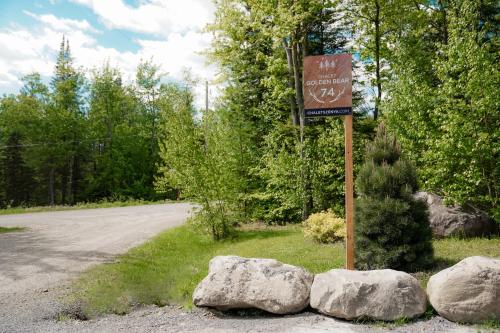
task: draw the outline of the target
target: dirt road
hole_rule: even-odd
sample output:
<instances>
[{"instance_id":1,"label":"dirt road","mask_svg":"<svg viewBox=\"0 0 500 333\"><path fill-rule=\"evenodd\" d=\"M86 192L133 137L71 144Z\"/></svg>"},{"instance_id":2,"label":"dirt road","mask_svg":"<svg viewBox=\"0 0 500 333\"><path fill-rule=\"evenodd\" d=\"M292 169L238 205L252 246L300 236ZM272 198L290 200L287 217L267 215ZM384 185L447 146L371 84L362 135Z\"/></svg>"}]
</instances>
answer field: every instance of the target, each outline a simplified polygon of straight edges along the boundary
<instances>
[{"instance_id":1,"label":"dirt road","mask_svg":"<svg viewBox=\"0 0 500 333\"><path fill-rule=\"evenodd\" d=\"M187 203L169 204L51 212L0 216L0 226L8 227L17 226L28 228L22 232L0 234L0 333L8 321L25 320L24 314L34 311L34 317L39 311L41 316L48 316L44 302L50 298L38 296L58 287L70 278L92 265L110 260L114 255L122 253L152 237L161 231L184 223L192 207Z\"/></svg>"}]
</instances>

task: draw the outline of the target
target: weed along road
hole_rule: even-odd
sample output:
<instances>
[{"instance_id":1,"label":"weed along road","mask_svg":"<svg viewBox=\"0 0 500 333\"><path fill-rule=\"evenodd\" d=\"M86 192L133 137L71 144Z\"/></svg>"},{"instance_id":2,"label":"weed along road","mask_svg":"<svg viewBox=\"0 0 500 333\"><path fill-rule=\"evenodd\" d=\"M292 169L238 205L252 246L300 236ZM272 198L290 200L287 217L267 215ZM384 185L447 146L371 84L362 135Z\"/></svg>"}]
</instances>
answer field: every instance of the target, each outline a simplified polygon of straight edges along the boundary
<instances>
[{"instance_id":1,"label":"weed along road","mask_svg":"<svg viewBox=\"0 0 500 333\"><path fill-rule=\"evenodd\" d=\"M138 206L36 213L0 216L0 227L25 227L25 231L0 234L0 332L7 331L2 325L17 320L22 320L26 312L35 318L40 310L40 316L47 316L45 303L50 297L42 297L63 285L65 281L94 264L109 261L116 255L124 252L130 248L136 246L166 229L180 225L186 221L192 206L186 203Z\"/></svg>"}]
</instances>

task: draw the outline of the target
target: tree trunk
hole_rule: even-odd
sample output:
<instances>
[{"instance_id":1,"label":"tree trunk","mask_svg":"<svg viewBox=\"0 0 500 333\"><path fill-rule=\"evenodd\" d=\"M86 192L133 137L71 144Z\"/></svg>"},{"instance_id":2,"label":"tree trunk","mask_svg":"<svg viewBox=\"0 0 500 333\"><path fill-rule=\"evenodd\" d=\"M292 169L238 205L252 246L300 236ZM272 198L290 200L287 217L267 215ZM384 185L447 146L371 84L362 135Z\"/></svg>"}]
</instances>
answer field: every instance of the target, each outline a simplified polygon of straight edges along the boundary
<instances>
[{"instance_id":1,"label":"tree trunk","mask_svg":"<svg viewBox=\"0 0 500 333\"><path fill-rule=\"evenodd\" d=\"M55 171L53 165L50 169L49 174L49 202L51 206L54 206L55 204Z\"/></svg>"},{"instance_id":2,"label":"tree trunk","mask_svg":"<svg viewBox=\"0 0 500 333\"><path fill-rule=\"evenodd\" d=\"M291 49L286 41L287 40L283 40L283 46L286 54L288 67L288 85L290 89L294 89L294 67L292 59L292 53ZM294 126L299 125L299 116L297 110L297 103L294 97L290 95L289 99L291 115L292 122Z\"/></svg>"},{"instance_id":3,"label":"tree trunk","mask_svg":"<svg viewBox=\"0 0 500 333\"><path fill-rule=\"evenodd\" d=\"M305 150L305 120L304 105L302 85L301 68L302 56L300 46L296 40L296 36L293 36L292 40L293 40L291 52L292 57L295 86L295 94L299 113L300 131L300 147L301 169L301 179L303 194L303 205L302 218L305 220L309 215L311 207L309 198L310 194L309 178L307 175L307 164Z\"/></svg>"},{"instance_id":4,"label":"tree trunk","mask_svg":"<svg viewBox=\"0 0 500 333\"><path fill-rule=\"evenodd\" d=\"M77 201L79 189L80 173L81 172L80 167L80 163L78 154L75 154L75 155L72 160L71 185L71 193L70 204L74 205Z\"/></svg>"},{"instance_id":5,"label":"tree trunk","mask_svg":"<svg viewBox=\"0 0 500 333\"><path fill-rule=\"evenodd\" d=\"M62 170L61 179L61 204L64 205L66 204L67 193L68 183L68 171L70 168L71 167L66 168L65 166Z\"/></svg>"},{"instance_id":6,"label":"tree trunk","mask_svg":"<svg viewBox=\"0 0 500 333\"><path fill-rule=\"evenodd\" d=\"M448 45L448 36L447 17L447 11L446 6L443 0L438 0L439 9L441 13L441 25L442 23L441 32L441 40L444 45Z\"/></svg>"}]
</instances>

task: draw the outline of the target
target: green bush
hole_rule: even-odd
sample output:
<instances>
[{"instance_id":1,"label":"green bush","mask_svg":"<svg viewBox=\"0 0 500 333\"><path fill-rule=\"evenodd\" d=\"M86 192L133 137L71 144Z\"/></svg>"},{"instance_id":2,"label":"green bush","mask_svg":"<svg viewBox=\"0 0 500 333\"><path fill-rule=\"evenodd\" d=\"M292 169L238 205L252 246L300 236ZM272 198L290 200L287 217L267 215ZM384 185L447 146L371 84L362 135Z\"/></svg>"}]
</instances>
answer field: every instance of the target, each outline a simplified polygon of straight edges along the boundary
<instances>
[{"instance_id":1,"label":"green bush","mask_svg":"<svg viewBox=\"0 0 500 333\"><path fill-rule=\"evenodd\" d=\"M223 203L212 203L211 207L203 206L194 210L194 214L189 218L188 223L194 230L198 231L202 234L210 234L214 240L222 240L228 238L230 238L235 235L235 230L236 220L231 212L227 212L224 210L228 207Z\"/></svg>"},{"instance_id":2,"label":"green bush","mask_svg":"<svg viewBox=\"0 0 500 333\"><path fill-rule=\"evenodd\" d=\"M346 235L346 228L344 219L338 217L330 210L321 212L310 215L307 220L303 222L303 231L305 236L312 239L317 242L322 243L332 243L344 239Z\"/></svg>"},{"instance_id":3,"label":"green bush","mask_svg":"<svg viewBox=\"0 0 500 333\"><path fill-rule=\"evenodd\" d=\"M415 271L426 267L433 262L433 250L431 240L431 232L426 204L413 198L412 194L417 191L417 180L415 167L407 160L401 157L401 151L395 137L387 134L385 128L382 124L373 143L367 145L365 160L357 178L356 187L359 196L356 203L356 233L355 237L356 247L356 265L358 269L376 269L389 268L410 271Z\"/></svg>"}]
</instances>

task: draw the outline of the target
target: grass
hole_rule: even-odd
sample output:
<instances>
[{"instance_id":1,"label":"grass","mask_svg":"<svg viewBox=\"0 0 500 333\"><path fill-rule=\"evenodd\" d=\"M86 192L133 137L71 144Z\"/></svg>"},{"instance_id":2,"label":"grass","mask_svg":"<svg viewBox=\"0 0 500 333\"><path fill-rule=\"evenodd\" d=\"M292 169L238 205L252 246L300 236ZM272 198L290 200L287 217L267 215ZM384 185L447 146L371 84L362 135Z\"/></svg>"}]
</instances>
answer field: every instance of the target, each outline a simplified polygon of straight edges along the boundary
<instances>
[{"instance_id":1,"label":"grass","mask_svg":"<svg viewBox=\"0 0 500 333\"><path fill-rule=\"evenodd\" d=\"M78 203L74 205L64 205L48 206L26 207L15 207L0 209L0 215L19 214L27 213L44 212L71 210L73 210L103 208L119 207L132 206L142 205L161 204L169 201L158 201L136 200L127 200L125 201L103 201L92 203Z\"/></svg>"},{"instance_id":2,"label":"grass","mask_svg":"<svg viewBox=\"0 0 500 333\"><path fill-rule=\"evenodd\" d=\"M24 228L20 227L1 227L0 225L0 234L14 232L19 232L24 230Z\"/></svg>"},{"instance_id":3,"label":"grass","mask_svg":"<svg viewBox=\"0 0 500 333\"><path fill-rule=\"evenodd\" d=\"M71 298L72 303L78 303L79 316L85 318L93 317L102 313L111 313L123 314L129 311L131 307L141 304L180 304L188 308L192 306L191 299L192 293L196 286L207 274L209 260L216 255L236 255L248 257L274 258L282 262L303 267L313 273L323 272L333 268L344 267L344 246L340 243L332 245L320 245L305 239L299 226L248 228L241 230L237 239L216 243L185 226L181 226L164 232L146 244L133 249L113 263L96 266L83 274L75 286L75 291ZM449 266L468 256L477 255L500 257L500 239L472 239L468 240L454 239L436 240L434 244L437 261L436 271ZM416 273L423 284L433 272Z\"/></svg>"},{"instance_id":4,"label":"grass","mask_svg":"<svg viewBox=\"0 0 500 333\"><path fill-rule=\"evenodd\" d=\"M125 313L135 304L154 304L161 305L175 303L190 307L192 293L196 286L208 272L208 261L216 255L237 255L245 257L261 257L274 258L283 262L304 267L313 273L325 271L335 267L342 267L344 260L344 252L343 245L326 246L313 243L304 239L301 230L297 227L273 227L256 230L241 230L237 239L214 243L208 236L202 236L186 226L181 226L162 233L151 241L130 251L111 264L97 266L85 273L76 285L74 300L80 303L84 317L92 317L103 312Z\"/></svg>"},{"instance_id":5,"label":"grass","mask_svg":"<svg viewBox=\"0 0 500 333\"><path fill-rule=\"evenodd\" d=\"M446 238L433 241L433 245L435 254L435 264L432 270L412 274L420 280L423 287L426 287L428 280L431 276L439 271L451 266L457 263L461 260L467 257L474 256L500 257L500 238L496 237L491 239L485 238L471 238L467 239L453 237L455 238Z\"/></svg>"},{"instance_id":6,"label":"grass","mask_svg":"<svg viewBox=\"0 0 500 333\"><path fill-rule=\"evenodd\" d=\"M399 327L416 322L420 320L428 320L435 316L436 312L430 304L428 304L427 309L424 314L419 317L413 318L402 317L393 321L386 321L363 317L354 319L352 323L361 324L375 326L389 329L393 329Z\"/></svg>"},{"instance_id":7,"label":"grass","mask_svg":"<svg viewBox=\"0 0 500 333\"><path fill-rule=\"evenodd\" d=\"M488 330L490 329L495 330L500 330L500 321L498 320L489 320L480 324L479 327Z\"/></svg>"}]
</instances>

